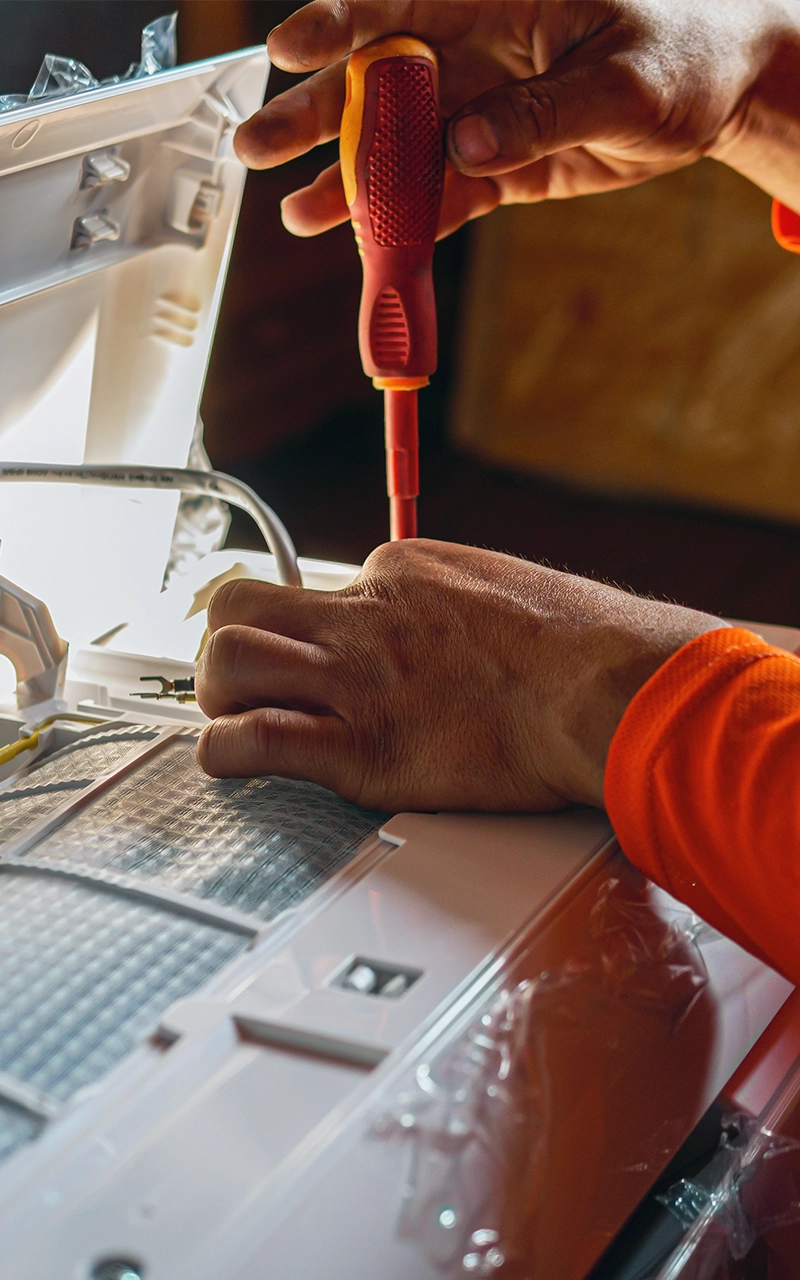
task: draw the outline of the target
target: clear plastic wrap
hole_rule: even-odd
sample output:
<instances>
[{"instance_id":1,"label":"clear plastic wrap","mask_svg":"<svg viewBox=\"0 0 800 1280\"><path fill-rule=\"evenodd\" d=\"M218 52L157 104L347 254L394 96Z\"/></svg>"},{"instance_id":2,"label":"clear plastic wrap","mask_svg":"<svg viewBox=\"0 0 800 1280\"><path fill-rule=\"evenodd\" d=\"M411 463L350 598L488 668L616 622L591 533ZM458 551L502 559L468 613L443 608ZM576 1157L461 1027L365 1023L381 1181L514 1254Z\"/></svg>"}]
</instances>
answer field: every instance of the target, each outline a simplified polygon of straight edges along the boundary
<instances>
[{"instance_id":1,"label":"clear plastic wrap","mask_svg":"<svg viewBox=\"0 0 800 1280\"><path fill-rule=\"evenodd\" d=\"M698 1079L702 1080L713 1016L707 995L708 975L697 940L711 930L688 912L656 910L647 884L631 869L600 884L583 930L573 919L562 965L537 972L537 946L510 965L507 980L451 1049L419 1064L392 1106L375 1119L374 1137L407 1145L410 1150L399 1228L445 1276L542 1275L568 1280L583 1276L657 1177L699 1117ZM697 1070L664 1072L664 1044L677 1039Z\"/></svg>"},{"instance_id":2,"label":"clear plastic wrap","mask_svg":"<svg viewBox=\"0 0 800 1280\"><path fill-rule=\"evenodd\" d=\"M204 557L222 546L230 525L230 512L227 504L208 494L183 494L180 499L164 581L165 589L175 579L185 575ZM190 470L211 472L212 468L203 443L203 423L198 415L187 465Z\"/></svg>"},{"instance_id":3,"label":"clear plastic wrap","mask_svg":"<svg viewBox=\"0 0 800 1280\"><path fill-rule=\"evenodd\" d=\"M769 1116L757 1118L742 1112L726 1117L719 1149L708 1165L691 1178L681 1179L656 1198L677 1218L687 1234L658 1274L657 1280L755 1280L767 1275L782 1279L800 1275L800 1116L800 1064L796 1064L781 1089L779 1131L771 1124ZM791 1259L788 1270L781 1263Z\"/></svg>"},{"instance_id":4,"label":"clear plastic wrap","mask_svg":"<svg viewBox=\"0 0 800 1280\"><path fill-rule=\"evenodd\" d=\"M43 100L67 96L106 85L152 75L175 66L177 57L176 32L177 12L160 17L143 28L142 32L140 61L132 64L124 74L98 81L84 64L72 58L60 55L46 54L33 85L27 95L8 94L0 96L0 112L31 106Z\"/></svg>"},{"instance_id":5,"label":"clear plastic wrap","mask_svg":"<svg viewBox=\"0 0 800 1280\"><path fill-rule=\"evenodd\" d=\"M689 1228L702 1216L715 1218L718 1228L727 1238L728 1250L734 1261L743 1259L763 1232L800 1221L800 1142L762 1128L750 1115L738 1114L726 1118L719 1150L713 1160L693 1179L681 1179L657 1199L668 1208L684 1227Z\"/></svg>"}]
</instances>

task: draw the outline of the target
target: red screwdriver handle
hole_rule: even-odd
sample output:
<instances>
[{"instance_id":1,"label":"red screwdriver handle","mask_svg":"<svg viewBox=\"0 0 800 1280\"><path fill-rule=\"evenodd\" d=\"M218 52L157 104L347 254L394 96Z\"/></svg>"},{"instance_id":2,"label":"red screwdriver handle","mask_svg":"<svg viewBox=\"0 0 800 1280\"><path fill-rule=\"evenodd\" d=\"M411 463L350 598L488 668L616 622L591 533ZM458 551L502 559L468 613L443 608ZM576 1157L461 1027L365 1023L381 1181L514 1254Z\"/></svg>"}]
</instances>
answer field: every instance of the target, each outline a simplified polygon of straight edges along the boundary
<instances>
[{"instance_id":1,"label":"red screwdriver handle","mask_svg":"<svg viewBox=\"0 0 800 1280\"><path fill-rule=\"evenodd\" d=\"M380 387L423 386L436 366L436 315L431 266L441 204L444 174L442 126L438 105L438 72L435 54L425 44L408 36L394 36L351 54L347 78L347 99L342 123L341 154L344 186L363 266L364 279L359 320L359 343L364 370Z\"/></svg>"}]
</instances>

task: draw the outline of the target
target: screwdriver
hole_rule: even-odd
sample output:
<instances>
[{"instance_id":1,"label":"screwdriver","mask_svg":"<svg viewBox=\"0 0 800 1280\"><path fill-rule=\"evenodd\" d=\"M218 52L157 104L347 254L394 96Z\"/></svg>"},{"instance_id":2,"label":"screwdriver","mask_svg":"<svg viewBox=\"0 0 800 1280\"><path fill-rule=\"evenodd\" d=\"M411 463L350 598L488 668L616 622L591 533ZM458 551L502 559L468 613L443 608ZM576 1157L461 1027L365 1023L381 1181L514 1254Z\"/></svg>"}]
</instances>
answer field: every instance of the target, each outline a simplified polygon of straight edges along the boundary
<instances>
[{"instance_id":1,"label":"screwdriver","mask_svg":"<svg viewBox=\"0 0 800 1280\"><path fill-rule=\"evenodd\" d=\"M364 371L384 394L388 492L392 541L417 536L416 502L419 490L417 393L435 370L437 354L436 314L432 275L432 259L442 198L444 175L443 133L438 104L438 66L435 52L417 38L402 35L387 37L353 53L348 63L345 106L341 124L340 151L343 185L364 273L359 318L359 345Z\"/></svg>"}]
</instances>

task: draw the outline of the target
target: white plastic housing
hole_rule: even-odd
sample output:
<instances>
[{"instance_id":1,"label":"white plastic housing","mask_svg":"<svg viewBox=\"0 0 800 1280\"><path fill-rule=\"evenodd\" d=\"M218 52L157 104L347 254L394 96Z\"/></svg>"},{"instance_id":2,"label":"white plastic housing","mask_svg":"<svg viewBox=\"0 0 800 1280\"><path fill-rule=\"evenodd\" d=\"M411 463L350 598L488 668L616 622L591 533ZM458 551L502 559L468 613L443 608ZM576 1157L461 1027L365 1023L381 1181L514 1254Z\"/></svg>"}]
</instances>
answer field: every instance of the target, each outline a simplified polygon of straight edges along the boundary
<instances>
[{"instance_id":1,"label":"white plastic housing","mask_svg":"<svg viewBox=\"0 0 800 1280\"><path fill-rule=\"evenodd\" d=\"M216 321L245 174L231 147L234 127L262 102L268 66L265 50L252 49L153 76L0 115L0 458L7 461L118 463L182 466L186 464ZM178 498L172 494L4 483L0 488L0 571L48 603L57 629L75 649L111 627L135 617L144 598L159 591L168 557Z\"/></svg>"}]
</instances>

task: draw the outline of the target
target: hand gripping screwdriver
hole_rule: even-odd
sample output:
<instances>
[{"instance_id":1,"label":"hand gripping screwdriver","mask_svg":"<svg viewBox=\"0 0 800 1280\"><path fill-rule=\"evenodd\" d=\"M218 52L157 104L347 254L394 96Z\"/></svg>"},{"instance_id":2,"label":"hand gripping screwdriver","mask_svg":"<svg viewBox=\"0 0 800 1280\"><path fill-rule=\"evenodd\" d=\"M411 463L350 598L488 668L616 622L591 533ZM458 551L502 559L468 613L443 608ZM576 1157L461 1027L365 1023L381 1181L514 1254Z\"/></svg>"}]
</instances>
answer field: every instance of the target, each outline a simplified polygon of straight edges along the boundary
<instances>
[{"instance_id":1,"label":"hand gripping screwdriver","mask_svg":"<svg viewBox=\"0 0 800 1280\"><path fill-rule=\"evenodd\" d=\"M417 390L426 385L436 366L436 314L432 275L432 259L441 205L444 177L443 133L438 104L438 68L436 55L426 44L407 35L389 36L351 54L348 65L345 106L341 124L340 155L344 189L364 273L359 319L359 345L364 371L384 393L388 491L392 540L417 536L416 501L419 488Z\"/></svg>"}]
</instances>

